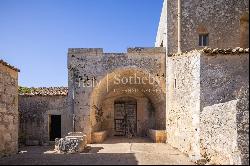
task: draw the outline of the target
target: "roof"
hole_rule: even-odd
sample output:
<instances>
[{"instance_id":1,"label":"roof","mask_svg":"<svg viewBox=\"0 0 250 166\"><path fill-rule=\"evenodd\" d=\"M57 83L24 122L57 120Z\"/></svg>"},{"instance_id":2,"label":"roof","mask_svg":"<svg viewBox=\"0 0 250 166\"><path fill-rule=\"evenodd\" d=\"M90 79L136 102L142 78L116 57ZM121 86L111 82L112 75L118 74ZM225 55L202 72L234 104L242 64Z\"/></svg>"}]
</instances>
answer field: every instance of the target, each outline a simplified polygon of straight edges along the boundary
<instances>
[{"instance_id":1,"label":"roof","mask_svg":"<svg viewBox=\"0 0 250 166\"><path fill-rule=\"evenodd\" d=\"M13 66L4 61L5 60L0 59L0 64L1 64L10 68L11 69L15 70L15 71L19 72L21 71L17 68L16 68Z\"/></svg>"},{"instance_id":2,"label":"roof","mask_svg":"<svg viewBox=\"0 0 250 166\"><path fill-rule=\"evenodd\" d=\"M47 87L33 88L19 87L19 95L24 96L67 96L68 92L68 88L66 87Z\"/></svg>"},{"instance_id":3,"label":"roof","mask_svg":"<svg viewBox=\"0 0 250 166\"><path fill-rule=\"evenodd\" d=\"M193 52L202 52L206 54L207 55L211 55L211 56L219 54L225 54L223 55L229 54L234 55L245 54L249 53L249 48L243 48L239 47L233 48L226 48L222 49L218 48L213 48L205 47L205 48L198 50L200 49L195 49L190 51L180 52L182 53L169 54L168 57L179 56L187 54Z\"/></svg>"},{"instance_id":4,"label":"roof","mask_svg":"<svg viewBox=\"0 0 250 166\"><path fill-rule=\"evenodd\" d=\"M205 53L216 54L236 54L245 53L249 53L249 48L239 48L241 47L231 48L222 49L216 48L214 49L205 47L202 51Z\"/></svg>"}]
</instances>

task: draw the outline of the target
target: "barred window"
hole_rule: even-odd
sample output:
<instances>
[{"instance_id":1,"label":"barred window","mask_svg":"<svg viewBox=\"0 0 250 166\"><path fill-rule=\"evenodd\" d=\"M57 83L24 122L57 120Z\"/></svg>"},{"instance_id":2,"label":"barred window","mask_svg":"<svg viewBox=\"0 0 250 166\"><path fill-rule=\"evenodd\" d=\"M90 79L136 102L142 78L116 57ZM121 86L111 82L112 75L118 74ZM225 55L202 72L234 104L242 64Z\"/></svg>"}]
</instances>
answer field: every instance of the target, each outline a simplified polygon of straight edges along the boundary
<instances>
[{"instance_id":1,"label":"barred window","mask_svg":"<svg viewBox=\"0 0 250 166\"><path fill-rule=\"evenodd\" d=\"M207 34L200 34L199 37L199 46L208 46L209 42L209 35Z\"/></svg>"}]
</instances>

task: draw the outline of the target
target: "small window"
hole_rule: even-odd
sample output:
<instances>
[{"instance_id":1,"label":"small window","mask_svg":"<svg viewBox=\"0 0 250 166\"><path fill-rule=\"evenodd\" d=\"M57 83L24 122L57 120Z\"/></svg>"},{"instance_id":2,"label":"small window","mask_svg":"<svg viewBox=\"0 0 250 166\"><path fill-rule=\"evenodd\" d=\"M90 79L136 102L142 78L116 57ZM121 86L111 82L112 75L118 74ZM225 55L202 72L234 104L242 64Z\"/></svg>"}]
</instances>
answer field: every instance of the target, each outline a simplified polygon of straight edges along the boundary
<instances>
[{"instance_id":1,"label":"small window","mask_svg":"<svg viewBox=\"0 0 250 166\"><path fill-rule=\"evenodd\" d=\"M160 47L163 47L164 46L163 41L162 41L160 45Z\"/></svg>"},{"instance_id":2,"label":"small window","mask_svg":"<svg viewBox=\"0 0 250 166\"><path fill-rule=\"evenodd\" d=\"M209 41L209 37L208 34L200 34L199 37L199 46L208 46Z\"/></svg>"}]
</instances>

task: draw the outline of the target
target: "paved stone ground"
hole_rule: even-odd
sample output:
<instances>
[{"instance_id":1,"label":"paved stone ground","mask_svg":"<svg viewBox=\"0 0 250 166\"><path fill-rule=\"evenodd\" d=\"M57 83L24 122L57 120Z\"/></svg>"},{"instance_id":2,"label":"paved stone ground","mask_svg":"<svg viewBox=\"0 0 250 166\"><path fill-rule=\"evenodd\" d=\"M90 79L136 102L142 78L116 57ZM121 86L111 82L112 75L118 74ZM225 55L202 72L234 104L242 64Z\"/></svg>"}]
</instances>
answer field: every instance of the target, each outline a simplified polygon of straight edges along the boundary
<instances>
[{"instance_id":1,"label":"paved stone ground","mask_svg":"<svg viewBox=\"0 0 250 166\"><path fill-rule=\"evenodd\" d=\"M19 154L14 155L0 159L0 165L34 165L32 164L46 165L48 164L53 165L57 164L64 165L82 165L86 164L97 165L121 165L119 164L132 165L143 164L147 165L151 164L154 165L158 164L175 165L193 165L194 163L190 162L189 158L185 155L181 153L177 150L166 144L158 144L152 143L148 140L139 138L135 139L118 138L111 138L106 141L102 144L94 144L90 145L90 149L88 152L79 154L57 154L53 151L53 147L25 147L21 149Z\"/></svg>"}]
</instances>

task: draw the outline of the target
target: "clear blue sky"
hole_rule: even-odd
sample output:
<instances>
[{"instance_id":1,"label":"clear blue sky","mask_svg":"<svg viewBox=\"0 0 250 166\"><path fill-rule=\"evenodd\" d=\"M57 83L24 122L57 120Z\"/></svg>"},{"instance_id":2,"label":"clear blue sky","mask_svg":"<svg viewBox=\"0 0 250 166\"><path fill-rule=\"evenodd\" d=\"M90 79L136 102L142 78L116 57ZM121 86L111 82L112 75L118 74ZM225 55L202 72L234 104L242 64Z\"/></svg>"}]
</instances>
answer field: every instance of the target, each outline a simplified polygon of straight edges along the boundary
<instances>
[{"instance_id":1,"label":"clear blue sky","mask_svg":"<svg viewBox=\"0 0 250 166\"><path fill-rule=\"evenodd\" d=\"M163 0L0 0L0 58L17 67L22 71L19 74L19 85L23 86L34 87L67 86L67 52L68 48L104 48L104 52L125 52L128 47L142 46L147 47L153 47L157 31Z\"/></svg>"}]
</instances>

